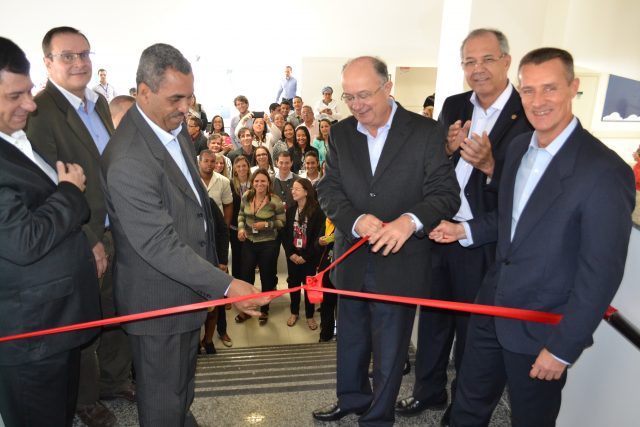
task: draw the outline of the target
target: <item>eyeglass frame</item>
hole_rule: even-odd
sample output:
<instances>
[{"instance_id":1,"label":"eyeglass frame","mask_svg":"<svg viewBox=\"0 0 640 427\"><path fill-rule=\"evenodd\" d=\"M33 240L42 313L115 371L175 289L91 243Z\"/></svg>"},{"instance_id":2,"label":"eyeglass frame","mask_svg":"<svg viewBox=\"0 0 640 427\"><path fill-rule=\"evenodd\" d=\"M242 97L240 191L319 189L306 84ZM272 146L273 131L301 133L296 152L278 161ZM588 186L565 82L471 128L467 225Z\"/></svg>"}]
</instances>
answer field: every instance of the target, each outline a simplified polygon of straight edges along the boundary
<instances>
[{"instance_id":1,"label":"eyeglass frame","mask_svg":"<svg viewBox=\"0 0 640 427\"><path fill-rule=\"evenodd\" d=\"M68 64L73 64L78 58L83 62L87 62L91 60L91 55L94 55L94 52L90 51L83 51L81 52L66 52L54 54L55 53L49 53L46 57L52 60L56 57L59 57L63 63ZM65 56L70 56L70 59L65 59Z\"/></svg>"},{"instance_id":2,"label":"eyeglass frame","mask_svg":"<svg viewBox=\"0 0 640 427\"><path fill-rule=\"evenodd\" d=\"M471 60L461 62L462 69L474 69L479 66L487 67L493 65L505 57L508 53L503 53L498 57L496 58L492 56L485 56L481 61Z\"/></svg>"},{"instance_id":3,"label":"eyeglass frame","mask_svg":"<svg viewBox=\"0 0 640 427\"><path fill-rule=\"evenodd\" d=\"M340 98L342 101L348 104L353 103L357 99L362 102L366 101L378 93L389 81L387 80L373 92L367 91L362 91L354 95L343 93Z\"/></svg>"}]
</instances>

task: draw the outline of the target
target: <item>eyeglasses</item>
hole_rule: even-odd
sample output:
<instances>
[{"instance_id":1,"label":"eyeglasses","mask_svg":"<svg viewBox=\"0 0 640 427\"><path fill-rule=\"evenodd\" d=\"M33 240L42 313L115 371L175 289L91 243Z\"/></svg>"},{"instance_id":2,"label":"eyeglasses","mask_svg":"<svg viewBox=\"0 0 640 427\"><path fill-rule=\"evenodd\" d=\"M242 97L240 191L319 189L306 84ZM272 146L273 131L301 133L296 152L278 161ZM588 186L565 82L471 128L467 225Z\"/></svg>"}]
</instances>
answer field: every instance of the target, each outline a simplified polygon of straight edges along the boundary
<instances>
[{"instance_id":1,"label":"eyeglasses","mask_svg":"<svg viewBox=\"0 0 640 427\"><path fill-rule=\"evenodd\" d=\"M486 56L480 61L473 59L461 62L464 69L469 70L474 69L478 66L490 67L505 56L504 52L503 54L496 58L492 56Z\"/></svg>"},{"instance_id":2,"label":"eyeglasses","mask_svg":"<svg viewBox=\"0 0 640 427\"><path fill-rule=\"evenodd\" d=\"M56 54L51 53L47 56L51 59L55 57L59 57L62 61L67 64L71 64L75 62L79 58L83 62L87 62L91 60L90 56L94 54L94 52L86 51L81 52L67 52Z\"/></svg>"},{"instance_id":3,"label":"eyeglasses","mask_svg":"<svg viewBox=\"0 0 640 427\"><path fill-rule=\"evenodd\" d=\"M350 103L354 102L356 98L360 101L364 102L379 92L383 88L386 83L385 82L373 92L369 91L362 91L354 95L343 93L340 98L346 103Z\"/></svg>"}]
</instances>

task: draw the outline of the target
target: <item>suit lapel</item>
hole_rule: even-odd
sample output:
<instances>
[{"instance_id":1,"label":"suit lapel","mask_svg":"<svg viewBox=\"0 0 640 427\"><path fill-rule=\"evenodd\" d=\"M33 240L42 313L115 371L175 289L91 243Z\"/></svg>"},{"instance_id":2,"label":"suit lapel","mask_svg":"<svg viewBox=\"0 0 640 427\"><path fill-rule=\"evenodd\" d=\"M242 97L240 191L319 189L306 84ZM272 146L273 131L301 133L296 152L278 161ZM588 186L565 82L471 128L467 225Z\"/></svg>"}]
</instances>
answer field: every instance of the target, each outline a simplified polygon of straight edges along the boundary
<instances>
[{"instance_id":1,"label":"suit lapel","mask_svg":"<svg viewBox=\"0 0 640 427\"><path fill-rule=\"evenodd\" d=\"M185 195L193 200L197 203L196 197L186 178L173 159L169 152L139 112L137 107L132 107L127 114L132 114L133 121L145 140L152 154L160 164L161 168L165 171L169 178ZM184 149L183 154L184 157Z\"/></svg>"},{"instance_id":2,"label":"suit lapel","mask_svg":"<svg viewBox=\"0 0 640 427\"><path fill-rule=\"evenodd\" d=\"M569 137L564 145L551 161L531 195L524 208L519 219L512 243L511 247L513 251L523 242L535 226L563 192L563 180L567 177L573 174L577 152L580 147L579 139L578 135L582 129L579 124ZM513 187L511 190L513 195Z\"/></svg>"},{"instance_id":3,"label":"suit lapel","mask_svg":"<svg viewBox=\"0 0 640 427\"><path fill-rule=\"evenodd\" d=\"M353 127L351 131L352 137L345 139L345 143L351 144L349 152L353 157L353 164L358 165L361 169L361 173L370 184L373 178L370 161L368 145L366 136L357 130L357 121L353 118Z\"/></svg>"},{"instance_id":4,"label":"suit lapel","mask_svg":"<svg viewBox=\"0 0 640 427\"><path fill-rule=\"evenodd\" d=\"M55 188L55 184L51 179L41 168L25 155L15 146L4 139L0 138L0 151L7 159L10 163L21 165L27 169L38 175L53 188ZM47 163L51 165L49 160L42 156L41 156ZM55 172L55 166L52 166ZM37 152L34 148L32 151ZM29 178L25 177L23 178L27 179Z\"/></svg>"},{"instance_id":5,"label":"suit lapel","mask_svg":"<svg viewBox=\"0 0 640 427\"><path fill-rule=\"evenodd\" d=\"M524 112L522 110L520 97L518 93L514 88L511 95L493 127L489 137L492 144L496 144L502 141L503 137L508 131L517 121Z\"/></svg>"},{"instance_id":6,"label":"suit lapel","mask_svg":"<svg viewBox=\"0 0 640 427\"><path fill-rule=\"evenodd\" d=\"M395 114L376 168L376 172L373 177L373 182L377 181L392 163L396 157L402 152L412 152L404 150L404 146L409 140L408 136L409 130L406 125L409 119L408 112L398 104Z\"/></svg>"}]
</instances>

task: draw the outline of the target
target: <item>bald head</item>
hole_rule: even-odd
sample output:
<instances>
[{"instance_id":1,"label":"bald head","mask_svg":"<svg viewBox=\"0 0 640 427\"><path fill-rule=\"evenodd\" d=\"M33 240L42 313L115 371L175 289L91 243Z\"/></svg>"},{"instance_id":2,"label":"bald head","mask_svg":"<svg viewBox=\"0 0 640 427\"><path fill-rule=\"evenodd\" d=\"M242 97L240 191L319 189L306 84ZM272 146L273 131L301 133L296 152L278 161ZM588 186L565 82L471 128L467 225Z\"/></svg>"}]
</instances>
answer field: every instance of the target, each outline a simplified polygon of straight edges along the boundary
<instances>
[{"instance_id":1,"label":"bald head","mask_svg":"<svg viewBox=\"0 0 640 427\"><path fill-rule=\"evenodd\" d=\"M124 95L117 96L110 102L109 107L111 114L114 128L117 128L121 120L126 113L129 109L135 102L135 98L131 97L133 96Z\"/></svg>"}]
</instances>

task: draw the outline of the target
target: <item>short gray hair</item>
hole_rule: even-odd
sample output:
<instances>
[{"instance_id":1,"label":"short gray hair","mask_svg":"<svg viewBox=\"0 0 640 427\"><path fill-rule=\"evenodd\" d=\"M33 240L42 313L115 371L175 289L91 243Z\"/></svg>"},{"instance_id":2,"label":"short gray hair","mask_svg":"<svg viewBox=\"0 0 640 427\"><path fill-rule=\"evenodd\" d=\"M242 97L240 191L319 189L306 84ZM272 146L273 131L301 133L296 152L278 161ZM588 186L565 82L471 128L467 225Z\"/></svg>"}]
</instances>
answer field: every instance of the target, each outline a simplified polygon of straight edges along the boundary
<instances>
[{"instance_id":1,"label":"short gray hair","mask_svg":"<svg viewBox=\"0 0 640 427\"><path fill-rule=\"evenodd\" d=\"M375 72L380 78L382 84L386 83L389 79L389 75L388 70L386 63L377 57L369 56L363 56L355 58L349 60L343 65L342 72L344 72L346 68L354 62L357 62L365 60L370 62Z\"/></svg>"},{"instance_id":2,"label":"short gray hair","mask_svg":"<svg viewBox=\"0 0 640 427\"><path fill-rule=\"evenodd\" d=\"M463 60L463 50L465 45L470 39L488 34L493 34L497 38L500 48L501 54L505 55L509 55L509 45L508 40L504 34L500 31L496 29L488 28L481 28L473 30L469 33L463 41L460 48L460 56Z\"/></svg>"},{"instance_id":3,"label":"short gray hair","mask_svg":"<svg viewBox=\"0 0 640 427\"><path fill-rule=\"evenodd\" d=\"M191 64L182 54L179 50L167 44L158 43L146 48L141 55L136 75L136 84L145 83L156 94L163 80L166 69L172 68L184 74L188 74L192 72Z\"/></svg>"}]
</instances>

